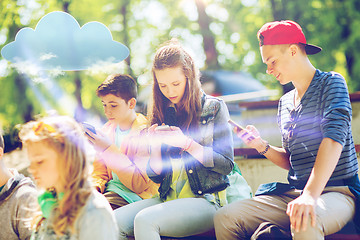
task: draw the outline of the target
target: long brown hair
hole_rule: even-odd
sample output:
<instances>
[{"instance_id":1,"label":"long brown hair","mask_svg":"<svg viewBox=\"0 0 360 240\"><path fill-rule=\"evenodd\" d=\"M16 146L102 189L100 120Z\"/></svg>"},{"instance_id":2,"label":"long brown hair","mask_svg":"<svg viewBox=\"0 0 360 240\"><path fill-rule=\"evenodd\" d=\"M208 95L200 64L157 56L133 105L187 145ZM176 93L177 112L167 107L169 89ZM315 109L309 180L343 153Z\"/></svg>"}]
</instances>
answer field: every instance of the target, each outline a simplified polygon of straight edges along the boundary
<instances>
[{"instance_id":1,"label":"long brown hair","mask_svg":"<svg viewBox=\"0 0 360 240\"><path fill-rule=\"evenodd\" d=\"M179 123L179 125L183 130L188 131L190 127L197 127L199 115L201 112L201 92L200 75L199 71L196 67L193 59L188 52L187 53L176 39L172 39L160 47L157 51L154 58L152 70L153 78L153 97L148 114L150 120L150 124L162 124L164 121L164 111L166 107L170 105L170 100L163 95L160 89L155 73L156 70L162 70L168 68L182 67L182 69L186 79L186 85L184 94L178 105L177 103L177 115L182 117Z\"/></svg>"},{"instance_id":2,"label":"long brown hair","mask_svg":"<svg viewBox=\"0 0 360 240\"><path fill-rule=\"evenodd\" d=\"M58 206L54 209L52 216L49 220L56 234L60 236L64 234L68 231L75 233L75 222L78 217L81 210L84 206L91 192L91 185L88 178L87 156L85 153L85 141L83 131L77 122L70 117L62 116L56 116L54 117L49 117L30 122L24 125L20 132L20 137L25 145L29 143L43 142L53 149L59 154L61 161L57 162L59 170L60 181L64 188L64 196L59 202ZM35 223L35 227L39 227L43 217L38 216L38 223Z\"/></svg>"}]
</instances>

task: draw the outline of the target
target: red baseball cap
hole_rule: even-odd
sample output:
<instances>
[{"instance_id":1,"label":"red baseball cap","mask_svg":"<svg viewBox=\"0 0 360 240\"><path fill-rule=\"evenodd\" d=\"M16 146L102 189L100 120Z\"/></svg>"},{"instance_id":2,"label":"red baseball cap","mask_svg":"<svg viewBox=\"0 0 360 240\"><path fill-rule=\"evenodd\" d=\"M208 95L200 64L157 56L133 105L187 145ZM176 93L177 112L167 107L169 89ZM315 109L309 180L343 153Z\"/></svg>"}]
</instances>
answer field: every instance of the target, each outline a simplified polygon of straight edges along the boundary
<instances>
[{"instance_id":1,"label":"red baseball cap","mask_svg":"<svg viewBox=\"0 0 360 240\"><path fill-rule=\"evenodd\" d=\"M323 49L320 47L306 43L306 39L304 34L300 25L293 21L289 20L285 20L281 21L277 21L271 22L264 24L258 32L257 36L258 36L260 46L267 45L293 44L302 44L305 46L305 50L308 55L312 55L318 53Z\"/></svg>"}]
</instances>

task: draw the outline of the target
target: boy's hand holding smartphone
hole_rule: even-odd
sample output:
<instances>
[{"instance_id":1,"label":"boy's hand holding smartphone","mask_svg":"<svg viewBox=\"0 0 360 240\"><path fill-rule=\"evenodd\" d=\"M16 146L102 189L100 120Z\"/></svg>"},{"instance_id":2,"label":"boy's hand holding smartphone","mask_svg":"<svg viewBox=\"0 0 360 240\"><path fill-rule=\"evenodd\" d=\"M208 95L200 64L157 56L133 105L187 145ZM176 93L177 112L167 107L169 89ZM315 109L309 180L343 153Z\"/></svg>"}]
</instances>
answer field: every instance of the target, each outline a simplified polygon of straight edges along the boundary
<instances>
[{"instance_id":1,"label":"boy's hand holding smartphone","mask_svg":"<svg viewBox=\"0 0 360 240\"><path fill-rule=\"evenodd\" d=\"M230 119L229 118L228 123L234 127L234 130L238 137L245 141L245 142L247 141L245 140L250 141L256 138L244 128L232 120ZM241 135L239 134L243 131L245 132L241 134Z\"/></svg>"}]
</instances>

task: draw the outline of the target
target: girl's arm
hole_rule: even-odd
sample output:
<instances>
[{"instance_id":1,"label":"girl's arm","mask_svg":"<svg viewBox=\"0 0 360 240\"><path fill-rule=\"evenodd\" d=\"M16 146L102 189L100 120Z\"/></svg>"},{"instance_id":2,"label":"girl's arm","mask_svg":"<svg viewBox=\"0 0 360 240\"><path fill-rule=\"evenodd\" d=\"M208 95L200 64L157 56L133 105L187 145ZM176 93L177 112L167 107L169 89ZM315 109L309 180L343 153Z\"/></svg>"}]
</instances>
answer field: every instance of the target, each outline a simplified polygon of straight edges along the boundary
<instances>
[{"instance_id":1,"label":"girl's arm","mask_svg":"<svg viewBox=\"0 0 360 240\"><path fill-rule=\"evenodd\" d=\"M232 171L234 165L233 158L234 158L233 141L231 130L229 124L228 125L229 115L228 110L226 104L222 101L216 100L218 105L217 104L218 110L213 120L211 120L205 124L212 124L210 121L213 121L213 129L212 142L212 146L204 146L194 141L186 151L189 153L202 164L213 171L226 175Z\"/></svg>"}]
</instances>

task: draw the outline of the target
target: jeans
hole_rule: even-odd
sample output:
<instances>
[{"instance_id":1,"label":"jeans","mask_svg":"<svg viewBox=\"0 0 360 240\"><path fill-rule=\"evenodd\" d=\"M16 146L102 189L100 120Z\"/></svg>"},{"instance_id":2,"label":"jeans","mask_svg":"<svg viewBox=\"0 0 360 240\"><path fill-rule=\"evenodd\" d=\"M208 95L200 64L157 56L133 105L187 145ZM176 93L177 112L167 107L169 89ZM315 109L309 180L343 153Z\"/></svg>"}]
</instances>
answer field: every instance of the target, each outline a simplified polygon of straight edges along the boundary
<instances>
[{"instance_id":1,"label":"jeans","mask_svg":"<svg viewBox=\"0 0 360 240\"><path fill-rule=\"evenodd\" d=\"M120 234L120 239L127 239L128 236L135 236L136 240L151 240L155 239L160 240L160 236L175 237L184 237L201 233L206 232L213 228L213 217L217 209L215 205L202 198L188 198L178 199L166 202L162 202L159 198L152 198L135 202L117 209L114 211Z\"/></svg>"}]
</instances>

